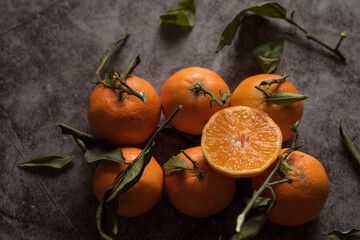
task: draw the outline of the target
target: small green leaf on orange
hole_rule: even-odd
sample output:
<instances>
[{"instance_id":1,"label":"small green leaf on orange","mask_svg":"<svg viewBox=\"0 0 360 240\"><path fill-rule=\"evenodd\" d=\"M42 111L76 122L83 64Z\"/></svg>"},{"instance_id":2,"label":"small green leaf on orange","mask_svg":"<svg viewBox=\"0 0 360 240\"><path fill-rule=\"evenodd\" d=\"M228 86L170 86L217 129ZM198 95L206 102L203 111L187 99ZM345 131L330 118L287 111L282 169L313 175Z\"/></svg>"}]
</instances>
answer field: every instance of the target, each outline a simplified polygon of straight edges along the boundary
<instances>
[{"instance_id":1,"label":"small green leaf on orange","mask_svg":"<svg viewBox=\"0 0 360 240\"><path fill-rule=\"evenodd\" d=\"M183 170L187 170L189 169L187 163L180 157L176 156L172 156L162 167L163 171L165 176L169 176L174 175Z\"/></svg>"}]
</instances>

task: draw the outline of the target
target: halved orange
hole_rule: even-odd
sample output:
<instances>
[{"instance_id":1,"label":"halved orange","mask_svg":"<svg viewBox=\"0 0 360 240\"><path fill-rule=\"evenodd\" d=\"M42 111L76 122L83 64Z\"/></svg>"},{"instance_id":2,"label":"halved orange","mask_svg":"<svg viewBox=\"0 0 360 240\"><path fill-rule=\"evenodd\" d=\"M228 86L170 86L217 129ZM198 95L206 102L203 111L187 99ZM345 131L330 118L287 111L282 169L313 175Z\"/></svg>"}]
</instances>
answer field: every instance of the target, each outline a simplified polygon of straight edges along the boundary
<instances>
[{"instance_id":1,"label":"halved orange","mask_svg":"<svg viewBox=\"0 0 360 240\"><path fill-rule=\"evenodd\" d=\"M234 106L219 111L212 116L205 126L202 133L201 145L203 153L211 166L217 171L225 175L238 178L245 177L253 177L259 175L267 169L277 158L281 149L282 141L282 134L280 129L277 125L265 112L248 107L240 106Z\"/></svg>"}]
</instances>

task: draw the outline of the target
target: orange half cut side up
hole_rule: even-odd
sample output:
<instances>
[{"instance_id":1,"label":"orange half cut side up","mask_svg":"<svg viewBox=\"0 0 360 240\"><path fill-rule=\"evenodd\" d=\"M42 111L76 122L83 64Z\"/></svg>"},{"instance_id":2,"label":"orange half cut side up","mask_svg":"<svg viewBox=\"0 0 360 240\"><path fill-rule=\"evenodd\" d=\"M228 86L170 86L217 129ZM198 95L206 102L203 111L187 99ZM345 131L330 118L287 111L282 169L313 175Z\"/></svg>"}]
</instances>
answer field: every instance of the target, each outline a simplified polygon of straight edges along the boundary
<instances>
[{"instance_id":1,"label":"orange half cut side up","mask_svg":"<svg viewBox=\"0 0 360 240\"><path fill-rule=\"evenodd\" d=\"M282 141L282 136L280 128L276 124L266 113L249 107L239 106L235 106L224 109L214 114L207 123L204 128L202 134L201 145L203 153L211 166L217 171L225 175L238 178L247 177L253 177L259 175L267 169L277 158L281 149Z\"/></svg>"}]
</instances>

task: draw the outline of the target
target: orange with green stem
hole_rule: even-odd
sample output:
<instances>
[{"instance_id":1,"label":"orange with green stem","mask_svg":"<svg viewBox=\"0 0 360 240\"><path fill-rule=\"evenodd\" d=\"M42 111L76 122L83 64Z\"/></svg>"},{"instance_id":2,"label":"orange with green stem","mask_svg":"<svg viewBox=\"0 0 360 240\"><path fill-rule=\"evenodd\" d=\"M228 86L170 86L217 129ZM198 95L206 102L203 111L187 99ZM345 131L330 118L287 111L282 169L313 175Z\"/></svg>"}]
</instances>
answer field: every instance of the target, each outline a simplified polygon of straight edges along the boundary
<instances>
[{"instance_id":1,"label":"orange with green stem","mask_svg":"<svg viewBox=\"0 0 360 240\"><path fill-rule=\"evenodd\" d=\"M117 214L121 216L134 217L145 213L153 208L160 198L162 194L163 184L163 173L161 168L153 156L147 166L146 166L142 175L138 182L126 192L122 194L118 198L118 205ZM100 201L108 188L109 188L114 181L117 175L122 171L142 152L139 148L127 147L122 149L123 156L126 160L126 163L119 163L104 161L99 164L96 169L93 181L93 188L96 198Z\"/></svg>"},{"instance_id":2,"label":"orange with green stem","mask_svg":"<svg viewBox=\"0 0 360 240\"><path fill-rule=\"evenodd\" d=\"M303 112L303 101L309 97L299 94L299 93L293 84L292 84L286 79L289 75L282 76L271 74L261 74L259 75L251 76L242 81L236 88L231 97L231 106L247 106L266 112L275 122L280 127L283 137L283 141L289 140L293 133L289 128L289 126L293 126L297 121L301 119Z\"/></svg>"},{"instance_id":3,"label":"orange with green stem","mask_svg":"<svg viewBox=\"0 0 360 240\"><path fill-rule=\"evenodd\" d=\"M279 225L292 226L300 225L308 222L316 218L321 212L326 202L329 192L329 181L325 169L319 161L313 157L305 153L298 151L292 151L284 161L292 169L289 171L278 171L273 175L269 184L272 186L272 190L276 197L276 204L270 212L268 216L268 220ZM271 169L268 169L266 172L259 176L252 179L252 185L253 191L257 191L269 176ZM273 198L270 190L266 189L260 196L268 198ZM281 154L285 153L289 149L282 149ZM288 182L283 184L274 184L274 183ZM285 170L283 166L281 166L280 170Z\"/></svg>"},{"instance_id":4,"label":"orange with green stem","mask_svg":"<svg viewBox=\"0 0 360 240\"><path fill-rule=\"evenodd\" d=\"M156 129L160 118L161 110L160 100L155 90L150 83L136 76L129 75L140 62L140 58L136 57L125 70L120 74L114 71L113 67L107 71L105 80L94 82L99 85L94 90L89 99L88 110L88 119L91 127L99 138L107 140L112 144L118 146L133 146L143 143Z\"/></svg>"},{"instance_id":5,"label":"orange with green stem","mask_svg":"<svg viewBox=\"0 0 360 240\"><path fill-rule=\"evenodd\" d=\"M214 72L210 70L198 67L191 67L178 71L167 80L164 84L161 91L161 104L163 112L166 118L168 118L174 109L179 105L183 105L183 110L175 117L171 123L171 125L180 131L191 134L201 134L203 127L212 115L216 112L224 108L229 106L229 101L226 100L230 97L228 86L220 76Z\"/></svg>"},{"instance_id":6,"label":"orange with green stem","mask_svg":"<svg viewBox=\"0 0 360 240\"><path fill-rule=\"evenodd\" d=\"M199 146L184 150L178 155L171 158L168 162L163 165L165 176L165 184L168 195L174 207L179 211L191 217L205 217L219 213L232 201L235 193L235 179L220 174L210 167L201 151L201 147Z\"/></svg>"}]
</instances>

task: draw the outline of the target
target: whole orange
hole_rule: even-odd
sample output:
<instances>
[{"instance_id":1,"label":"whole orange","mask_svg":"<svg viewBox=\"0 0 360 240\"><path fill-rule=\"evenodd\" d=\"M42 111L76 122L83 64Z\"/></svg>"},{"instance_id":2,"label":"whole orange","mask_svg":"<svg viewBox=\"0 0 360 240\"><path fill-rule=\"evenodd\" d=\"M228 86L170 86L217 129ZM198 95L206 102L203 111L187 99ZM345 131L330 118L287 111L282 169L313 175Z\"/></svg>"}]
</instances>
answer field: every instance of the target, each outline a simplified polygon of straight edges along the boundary
<instances>
[{"instance_id":1,"label":"whole orange","mask_svg":"<svg viewBox=\"0 0 360 240\"><path fill-rule=\"evenodd\" d=\"M251 107L265 112L271 117L280 128L283 136L283 141L287 140L293 135L293 131L288 128L288 126L292 126L302 117L303 109L303 101L298 102L288 105L278 105L270 102L266 102L264 94L259 90L254 87L257 86L264 80L275 79L280 79L281 76L273 74L261 74L259 75L251 76L242 81L237 87L233 93L231 97L231 106L238 106L238 105ZM261 86L263 90L269 88L268 92L270 96L271 95L281 92L289 92L298 94L297 89L287 80L283 81L285 82L273 84L270 86Z\"/></svg>"},{"instance_id":2,"label":"whole orange","mask_svg":"<svg viewBox=\"0 0 360 240\"><path fill-rule=\"evenodd\" d=\"M137 145L144 142L156 129L160 118L161 110L161 105L160 100L155 90L152 85L143 79L132 75L129 75L126 80L126 83L137 92L143 92L147 98L147 102L144 102L135 96L125 93L122 95L126 98L122 101L118 100L119 90L113 89L100 84L96 87L89 98L88 109L88 119L91 127L99 138L107 140L114 145L119 146L130 146Z\"/></svg>"},{"instance_id":3,"label":"whole orange","mask_svg":"<svg viewBox=\"0 0 360 240\"><path fill-rule=\"evenodd\" d=\"M161 168L153 156L151 160L145 168L140 180L129 190L119 196L119 204L117 214L121 216L134 217L142 214L152 209L161 197L163 188L163 173ZM96 198L100 201L106 191L112 184L118 174L125 169L127 165L108 161L103 161L97 166L93 181L93 188ZM131 162L141 153L141 149L130 147L122 148L123 154L127 163Z\"/></svg>"},{"instance_id":4,"label":"whole orange","mask_svg":"<svg viewBox=\"0 0 360 240\"><path fill-rule=\"evenodd\" d=\"M169 176L165 176L165 183L168 195L172 203L176 209L185 214L192 217L205 217L216 214L222 211L225 207L229 205L234 196L235 190L235 179L222 175L213 170L207 162L201 150L201 146L190 148L185 150L185 152L190 158L198 163L198 167L206 173L203 177L199 177L196 170L183 170L176 174ZM182 152L178 156L185 160L189 168L193 168L193 164Z\"/></svg>"},{"instance_id":5,"label":"whole orange","mask_svg":"<svg viewBox=\"0 0 360 240\"><path fill-rule=\"evenodd\" d=\"M161 104L163 112L167 119L179 105L183 106L182 110L177 114L171 122L171 125L180 131L191 134L201 134L203 128L206 123L213 114L223 108L229 106L229 100L226 104L226 106L219 106L216 102L212 102L212 108L210 105L211 96L203 94L205 93L193 87L198 84L202 85L206 90L213 93L217 99L221 100L220 90L222 90L229 93L229 88L222 78L214 72L210 70L198 67L190 67L177 72L168 79L163 86L161 92Z\"/></svg>"},{"instance_id":6,"label":"whole orange","mask_svg":"<svg viewBox=\"0 0 360 240\"><path fill-rule=\"evenodd\" d=\"M272 186L276 196L276 204L268 216L268 220L279 225L294 226L303 224L312 220L318 216L322 210L326 202L329 192L329 181L324 168L318 160L309 155L299 151L294 151L287 157L286 162L297 172L288 171L288 176L282 177L275 174L271 181L276 181L281 179L285 179L288 177L292 179L292 183L283 183ZM252 185L253 191L259 189L271 171L271 167L263 174L252 179ZM272 196L268 189L263 192L262 196L271 198ZM282 153L288 149L282 149L281 152Z\"/></svg>"}]
</instances>

